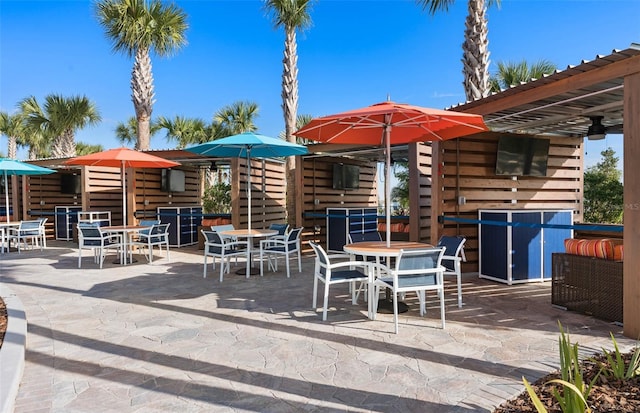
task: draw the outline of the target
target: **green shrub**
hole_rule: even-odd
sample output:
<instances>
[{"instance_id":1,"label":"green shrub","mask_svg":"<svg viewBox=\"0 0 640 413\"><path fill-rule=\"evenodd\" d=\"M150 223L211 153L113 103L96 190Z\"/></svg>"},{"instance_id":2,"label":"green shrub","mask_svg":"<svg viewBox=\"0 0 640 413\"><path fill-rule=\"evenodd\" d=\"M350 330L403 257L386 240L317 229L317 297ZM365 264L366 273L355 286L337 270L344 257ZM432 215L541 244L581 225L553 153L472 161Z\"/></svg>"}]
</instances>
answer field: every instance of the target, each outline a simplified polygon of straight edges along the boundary
<instances>
[{"instance_id":1,"label":"green shrub","mask_svg":"<svg viewBox=\"0 0 640 413\"><path fill-rule=\"evenodd\" d=\"M231 213L231 185L224 182L219 182L212 185L205 189L203 197L203 207L204 213Z\"/></svg>"},{"instance_id":2,"label":"green shrub","mask_svg":"<svg viewBox=\"0 0 640 413\"><path fill-rule=\"evenodd\" d=\"M613 333L610 333L614 347L614 351L608 351L603 348L603 353L606 357L608 366L604 366L603 363L600 363L601 369L603 369L605 375L612 376L617 379L631 379L640 374L640 347L636 346L628 367L626 365L618 346Z\"/></svg>"}]
</instances>

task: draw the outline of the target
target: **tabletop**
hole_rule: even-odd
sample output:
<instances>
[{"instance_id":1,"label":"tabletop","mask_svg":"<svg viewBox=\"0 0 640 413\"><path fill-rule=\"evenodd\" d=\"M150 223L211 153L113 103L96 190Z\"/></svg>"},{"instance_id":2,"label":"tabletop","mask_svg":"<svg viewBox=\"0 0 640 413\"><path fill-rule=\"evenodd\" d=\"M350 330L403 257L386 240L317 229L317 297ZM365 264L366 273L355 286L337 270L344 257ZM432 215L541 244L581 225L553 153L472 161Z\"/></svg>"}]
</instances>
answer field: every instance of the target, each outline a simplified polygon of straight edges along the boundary
<instances>
[{"instance_id":1,"label":"tabletop","mask_svg":"<svg viewBox=\"0 0 640 413\"><path fill-rule=\"evenodd\" d=\"M428 248L434 247L432 244L407 241L391 241L388 247L386 241L365 241L363 242L358 242L344 245L343 250L348 253L367 256L382 256L386 257L399 255L401 250L405 249Z\"/></svg>"},{"instance_id":2,"label":"tabletop","mask_svg":"<svg viewBox=\"0 0 640 413\"><path fill-rule=\"evenodd\" d=\"M149 228L148 226L134 225L120 225L116 226L106 226L100 227L101 230L109 232L117 232L132 231L136 231L142 229Z\"/></svg>"},{"instance_id":3,"label":"tabletop","mask_svg":"<svg viewBox=\"0 0 640 413\"><path fill-rule=\"evenodd\" d=\"M249 238L258 237L266 237L275 235L279 234L277 230L261 229L250 229L252 230L244 229L237 229L233 230L220 231L221 236L222 235L236 237L245 237Z\"/></svg>"}]
</instances>

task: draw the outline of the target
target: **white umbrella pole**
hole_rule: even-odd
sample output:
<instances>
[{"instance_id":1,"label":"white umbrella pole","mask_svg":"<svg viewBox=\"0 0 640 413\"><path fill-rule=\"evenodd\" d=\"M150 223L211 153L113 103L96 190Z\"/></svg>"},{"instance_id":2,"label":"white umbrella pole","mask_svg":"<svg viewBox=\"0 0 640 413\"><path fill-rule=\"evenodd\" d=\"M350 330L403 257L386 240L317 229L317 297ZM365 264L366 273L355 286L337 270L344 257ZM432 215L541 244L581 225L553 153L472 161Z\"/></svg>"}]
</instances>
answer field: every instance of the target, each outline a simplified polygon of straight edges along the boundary
<instances>
[{"instance_id":1,"label":"white umbrella pole","mask_svg":"<svg viewBox=\"0 0 640 413\"><path fill-rule=\"evenodd\" d=\"M251 231L251 223L252 219L251 210L251 169L250 156L251 146L247 147L247 169L248 173L247 182L248 190L247 188L248 208L248 230Z\"/></svg>"},{"instance_id":2,"label":"white umbrella pole","mask_svg":"<svg viewBox=\"0 0 640 413\"><path fill-rule=\"evenodd\" d=\"M391 229L390 230L391 222L391 210L390 201L391 197L390 180L390 168L391 164L390 147L390 139L391 127L390 125L386 125L384 130L386 147L386 165L385 188L385 197L386 219L386 243L387 247L390 247Z\"/></svg>"},{"instance_id":3,"label":"white umbrella pole","mask_svg":"<svg viewBox=\"0 0 640 413\"><path fill-rule=\"evenodd\" d=\"M5 200L6 216L6 222L10 222L9 203L8 182L8 176L6 171L4 171Z\"/></svg>"},{"instance_id":4,"label":"white umbrella pole","mask_svg":"<svg viewBox=\"0 0 640 413\"><path fill-rule=\"evenodd\" d=\"M126 196L126 176L125 178L126 173L125 164L124 160L122 161L121 172L122 189L123 209L123 225L127 226L127 217Z\"/></svg>"}]
</instances>

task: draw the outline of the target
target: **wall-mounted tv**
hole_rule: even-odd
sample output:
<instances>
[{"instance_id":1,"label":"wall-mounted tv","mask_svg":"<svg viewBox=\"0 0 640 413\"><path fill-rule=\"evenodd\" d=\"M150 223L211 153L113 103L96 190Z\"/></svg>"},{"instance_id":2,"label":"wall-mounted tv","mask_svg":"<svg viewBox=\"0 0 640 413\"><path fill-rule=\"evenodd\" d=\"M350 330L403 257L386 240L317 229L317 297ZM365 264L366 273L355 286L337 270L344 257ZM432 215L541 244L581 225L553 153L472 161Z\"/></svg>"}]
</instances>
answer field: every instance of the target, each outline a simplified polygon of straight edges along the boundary
<instances>
[{"instance_id":1,"label":"wall-mounted tv","mask_svg":"<svg viewBox=\"0 0 640 413\"><path fill-rule=\"evenodd\" d=\"M333 165L333 178L332 187L339 190L346 189L359 189L359 180L360 170L359 166L346 164L337 163Z\"/></svg>"},{"instance_id":2,"label":"wall-mounted tv","mask_svg":"<svg viewBox=\"0 0 640 413\"><path fill-rule=\"evenodd\" d=\"M495 173L496 175L519 176L537 176L542 177L546 176L549 151L549 139L513 136L502 136L499 138Z\"/></svg>"},{"instance_id":3,"label":"wall-mounted tv","mask_svg":"<svg viewBox=\"0 0 640 413\"><path fill-rule=\"evenodd\" d=\"M81 175L75 174L60 174L60 185L62 194L81 194Z\"/></svg>"},{"instance_id":4,"label":"wall-mounted tv","mask_svg":"<svg viewBox=\"0 0 640 413\"><path fill-rule=\"evenodd\" d=\"M185 175L184 171L180 170L167 169L163 169L161 175L161 190L165 192L185 192Z\"/></svg>"}]
</instances>

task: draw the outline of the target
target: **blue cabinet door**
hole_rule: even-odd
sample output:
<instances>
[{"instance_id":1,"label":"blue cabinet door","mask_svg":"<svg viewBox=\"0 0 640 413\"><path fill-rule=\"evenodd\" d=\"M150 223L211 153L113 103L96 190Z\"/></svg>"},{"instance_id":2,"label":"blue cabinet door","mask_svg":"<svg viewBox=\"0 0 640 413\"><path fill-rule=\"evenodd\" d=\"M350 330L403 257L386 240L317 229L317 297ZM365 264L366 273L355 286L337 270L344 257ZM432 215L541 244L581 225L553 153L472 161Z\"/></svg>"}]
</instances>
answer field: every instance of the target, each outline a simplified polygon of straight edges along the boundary
<instances>
[{"instance_id":1,"label":"blue cabinet door","mask_svg":"<svg viewBox=\"0 0 640 413\"><path fill-rule=\"evenodd\" d=\"M542 232L540 227L532 227L528 224L541 224L541 216L540 212L525 213L519 212L512 214L512 220L513 224L512 231L512 281L532 279L540 279L542 264Z\"/></svg>"},{"instance_id":2,"label":"blue cabinet door","mask_svg":"<svg viewBox=\"0 0 640 413\"><path fill-rule=\"evenodd\" d=\"M559 252L561 253L565 252L564 240L573 237L573 231L569 228L544 228L544 242L543 246L544 262L543 278L547 279L551 279L552 275L552 265L551 254ZM572 225L573 222L572 211L550 211L543 214L543 219L545 224L558 225Z\"/></svg>"},{"instance_id":3,"label":"blue cabinet door","mask_svg":"<svg viewBox=\"0 0 640 413\"><path fill-rule=\"evenodd\" d=\"M508 279L507 254L507 233L509 229L506 225L507 219L507 214L502 212L481 212L480 219L483 221L492 221L496 223L495 225L481 225L480 232L480 237L482 245L480 253L480 274L501 279L507 281Z\"/></svg>"}]
</instances>

